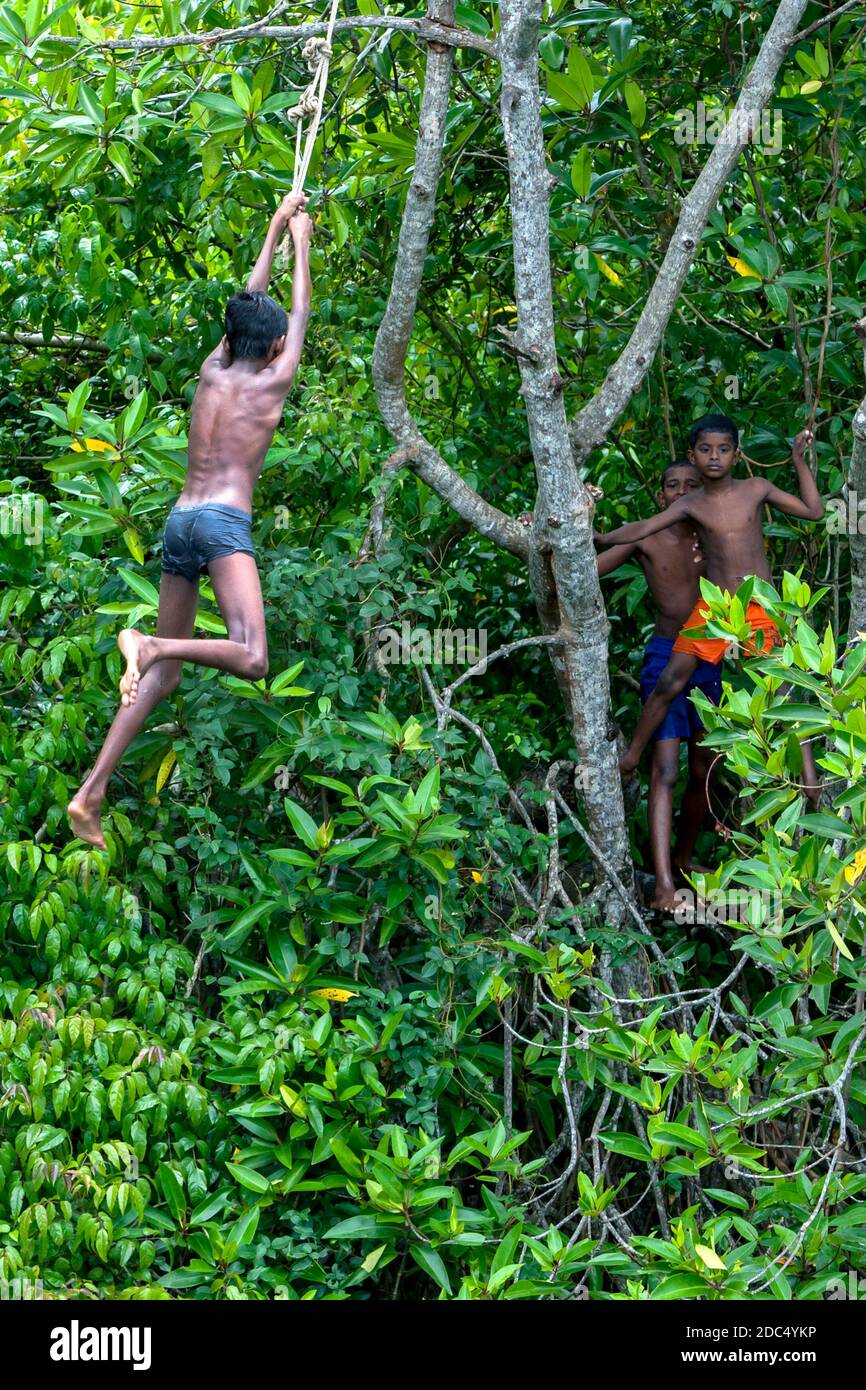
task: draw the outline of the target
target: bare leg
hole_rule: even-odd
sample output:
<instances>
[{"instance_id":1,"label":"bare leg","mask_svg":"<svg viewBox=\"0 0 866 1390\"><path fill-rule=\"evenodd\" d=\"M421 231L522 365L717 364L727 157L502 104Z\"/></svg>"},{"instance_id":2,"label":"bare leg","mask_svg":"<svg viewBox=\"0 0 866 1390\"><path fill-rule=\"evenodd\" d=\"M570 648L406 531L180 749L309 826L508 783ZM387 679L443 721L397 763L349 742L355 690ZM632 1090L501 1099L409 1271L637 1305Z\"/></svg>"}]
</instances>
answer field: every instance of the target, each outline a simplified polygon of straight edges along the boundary
<instances>
[{"instance_id":1,"label":"bare leg","mask_svg":"<svg viewBox=\"0 0 866 1390\"><path fill-rule=\"evenodd\" d=\"M126 671L120 683L122 700L125 705L136 704L142 679L155 664L171 661L187 661L225 671L248 680L259 680L267 674L268 664L264 613L259 576L253 556L236 553L210 562L208 568L220 610L229 632L228 639L202 639L165 636L148 637L134 629L125 629L118 635L118 643L127 661Z\"/></svg>"},{"instance_id":2,"label":"bare leg","mask_svg":"<svg viewBox=\"0 0 866 1390\"><path fill-rule=\"evenodd\" d=\"M653 744L648 809L651 851L655 869L656 884L652 906L664 912L673 912L676 905L671 858L671 836L673 816L673 797L678 774L680 738L661 739Z\"/></svg>"},{"instance_id":3,"label":"bare leg","mask_svg":"<svg viewBox=\"0 0 866 1390\"><path fill-rule=\"evenodd\" d=\"M803 759L802 778L802 789L814 809L818 808L823 789L817 770L810 740L802 740L800 744ZM779 690L779 694L786 698L791 694L793 687L789 682L783 682Z\"/></svg>"},{"instance_id":4,"label":"bare leg","mask_svg":"<svg viewBox=\"0 0 866 1390\"><path fill-rule=\"evenodd\" d=\"M812 804L813 810L818 808L823 788L817 770L810 740L803 740L801 746L803 761L803 780L805 794Z\"/></svg>"},{"instance_id":5,"label":"bare leg","mask_svg":"<svg viewBox=\"0 0 866 1390\"><path fill-rule=\"evenodd\" d=\"M181 676L182 662L162 662L141 679L135 706L120 706L93 768L69 804L67 810L72 828L77 837L100 848L106 848L100 822L100 812L109 777L131 742L143 726L152 710L178 686ZM198 586L178 576L164 573L161 578L157 632L169 636L192 636L198 601Z\"/></svg>"},{"instance_id":6,"label":"bare leg","mask_svg":"<svg viewBox=\"0 0 866 1390\"><path fill-rule=\"evenodd\" d=\"M672 864L675 869L691 872L705 873L711 871L705 866L694 864L692 857L695 843L709 809L707 790L708 781L714 762L714 756L711 751L703 747L699 735L689 740L689 780L683 796L677 830L677 837L672 856Z\"/></svg>"},{"instance_id":7,"label":"bare leg","mask_svg":"<svg viewBox=\"0 0 866 1390\"><path fill-rule=\"evenodd\" d=\"M624 776L630 775L638 766L641 755L652 735L662 722L674 697L685 687L698 665L698 658L684 653L674 652L659 678L657 683L642 712L629 748L620 760L620 769Z\"/></svg>"}]
</instances>

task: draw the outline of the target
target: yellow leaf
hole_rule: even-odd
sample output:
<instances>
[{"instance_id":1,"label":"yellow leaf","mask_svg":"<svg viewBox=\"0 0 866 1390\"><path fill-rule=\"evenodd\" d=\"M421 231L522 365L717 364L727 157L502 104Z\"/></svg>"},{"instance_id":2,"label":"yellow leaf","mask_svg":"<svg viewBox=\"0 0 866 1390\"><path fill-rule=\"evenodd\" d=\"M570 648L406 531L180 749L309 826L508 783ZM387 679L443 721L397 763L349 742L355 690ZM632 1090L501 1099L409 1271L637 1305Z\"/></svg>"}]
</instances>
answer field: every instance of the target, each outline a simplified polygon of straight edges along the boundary
<instances>
[{"instance_id":1,"label":"yellow leaf","mask_svg":"<svg viewBox=\"0 0 866 1390\"><path fill-rule=\"evenodd\" d=\"M342 989L329 987L317 989L312 991L312 996L338 1002L344 1002L353 997L357 997L358 992Z\"/></svg>"},{"instance_id":2,"label":"yellow leaf","mask_svg":"<svg viewBox=\"0 0 866 1390\"><path fill-rule=\"evenodd\" d=\"M156 782L156 789L157 795L161 791L169 776L176 761L176 753L170 749L161 762L157 775Z\"/></svg>"},{"instance_id":3,"label":"yellow leaf","mask_svg":"<svg viewBox=\"0 0 866 1390\"><path fill-rule=\"evenodd\" d=\"M596 261L603 274L614 284L619 286L623 283L621 278L607 263L597 252L593 252Z\"/></svg>"},{"instance_id":4,"label":"yellow leaf","mask_svg":"<svg viewBox=\"0 0 866 1390\"><path fill-rule=\"evenodd\" d=\"M726 1267L724 1263L718 1255L711 1248L701 1245L695 1245L696 1252L705 1265L709 1268L716 1270L725 1271Z\"/></svg>"},{"instance_id":5,"label":"yellow leaf","mask_svg":"<svg viewBox=\"0 0 866 1390\"><path fill-rule=\"evenodd\" d=\"M807 95L812 94L820 90L824 84L819 80L808 80L800 87L800 94Z\"/></svg>"},{"instance_id":6,"label":"yellow leaf","mask_svg":"<svg viewBox=\"0 0 866 1390\"><path fill-rule=\"evenodd\" d=\"M740 258L727 256L727 260L740 276L746 278L748 277L761 279L761 276Z\"/></svg>"},{"instance_id":7,"label":"yellow leaf","mask_svg":"<svg viewBox=\"0 0 866 1390\"><path fill-rule=\"evenodd\" d=\"M471 876L474 882L479 883L483 883L483 875L475 870L471 870Z\"/></svg>"},{"instance_id":8,"label":"yellow leaf","mask_svg":"<svg viewBox=\"0 0 866 1390\"><path fill-rule=\"evenodd\" d=\"M73 440L70 447L73 451L80 452L84 452L84 448L77 440Z\"/></svg>"},{"instance_id":9,"label":"yellow leaf","mask_svg":"<svg viewBox=\"0 0 866 1390\"><path fill-rule=\"evenodd\" d=\"M280 1093L284 1102L289 1109L300 1118L305 1118L307 1114L307 1107L296 1091L286 1085L280 1086Z\"/></svg>"},{"instance_id":10,"label":"yellow leaf","mask_svg":"<svg viewBox=\"0 0 866 1390\"><path fill-rule=\"evenodd\" d=\"M124 539L128 549L137 563L144 564L145 557L143 548L138 533L130 528L126 528L123 533Z\"/></svg>"},{"instance_id":11,"label":"yellow leaf","mask_svg":"<svg viewBox=\"0 0 866 1390\"><path fill-rule=\"evenodd\" d=\"M367 1274L371 1273L381 1258L387 1247L386 1245L381 1245L369 1253L362 1262L362 1267Z\"/></svg>"},{"instance_id":12,"label":"yellow leaf","mask_svg":"<svg viewBox=\"0 0 866 1390\"><path fill-rule=\"evenodd\" d=\"M832 939L843 956L850 961L853 961L854 957L832 921L829 918L825 920L826 927Z\"/></svg>"},{"instance_id":13,"label":"yellow leaf","mask_svg":"<svg viewBox=\"0 0 866 1390\"><path fill-rule=\"evenodd\" d=\"M863 872L866 867L866 847L857 852L852 863L845 867L844 872L845 878L849 884L853 885Z\"/></svg>"},{"instance_id":14,"label":"yellow leaf","mask_svg":"<svg viewBox=\"0 0 866 1390\"><path fill-rule=\"evenodd\" d=\"M632 420L628 420L623 423L620 430L620 433L624 433L632 430L635 426L636 421Z\"/></svg>"},{"instance_id":15,"label":"yellow leaf","mask_svg":"<svg viewBox=\"0 0 866 1390\"><path fill-rule=\"evenodd\" d=\"M85 448L92 452L110 452L114 450L111 444L96 438L85 438L84 442Z\"/></svg>"}]
</instances>

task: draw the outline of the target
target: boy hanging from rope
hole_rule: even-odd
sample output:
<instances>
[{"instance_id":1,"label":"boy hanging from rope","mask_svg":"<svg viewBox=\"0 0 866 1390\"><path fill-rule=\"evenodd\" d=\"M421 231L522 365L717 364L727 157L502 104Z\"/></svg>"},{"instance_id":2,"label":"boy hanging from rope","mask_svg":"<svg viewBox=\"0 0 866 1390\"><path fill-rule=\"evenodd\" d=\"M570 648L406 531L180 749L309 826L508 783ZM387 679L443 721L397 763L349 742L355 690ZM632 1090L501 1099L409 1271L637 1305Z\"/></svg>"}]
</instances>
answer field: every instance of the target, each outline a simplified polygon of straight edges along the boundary
<instances>
[{"instance_id":1,"label":"boy hanging from rope","mask_svg":"<svg viewBox=\"0 0 866 1390\"><path fill-rule=\"evenodd\" d=\"M225 336L203 363L190 417L187 480L165 526L157 633L153 638L131 628L121 631L117 640L127 666L120 683L121 703L96 763L66 809L73 831L82 840L105 849L100 813L110 775L153 709L179 685L184 660L256 681L267 675L268 661L264 609L251 532L252 495L300 361L311 305L309 250L312 228L303 193L287 194L271 221L261 252L244 290L230 298L225 311ZM295 253L291 311L289 315L266 293L275 249L288 228ZM200 574L208 572L228 634L226 639L193 638Z\"/></svg>"},{"instance_id":2,"label":"boy hanging from rope","mask_svg":"<svg viewBox=\"0 0 866 1390\"><path fill-rule=\"evenodd\" d=\"M801 430L793 442L792 456L799 483L800 496L784 492L763 478L734 479L731 474L740 456L739 433L734 422L724 415L709 415L697 421L690 433L689 460L695 463L702 480L702 488L686 494L656 517L624 525L608 533L595 535L596 543L604 547L638 542L683 520L693 524L706 559L707 579L721 589L734 593L750 575L771 581L762 530L761 509L766 503L789 515L808 520L821 520L825 508L804 456L812 437L810 429ZM671 701L683 690L702 659L717 665L722 661L729 642L705 636L708 611L699 599L674 645L672 655L643 711L630 746L619 763L625 777L634 773L648 740L664 718ZM753 634L746 655L764 654L780 641L776 624L756 601L749 602L745 618ZM820 787L809 741L803 743L804 792L814 804L820 799ZM685 631L704 629L704 635L686 637Z\"/></svg>"}]
</instances>

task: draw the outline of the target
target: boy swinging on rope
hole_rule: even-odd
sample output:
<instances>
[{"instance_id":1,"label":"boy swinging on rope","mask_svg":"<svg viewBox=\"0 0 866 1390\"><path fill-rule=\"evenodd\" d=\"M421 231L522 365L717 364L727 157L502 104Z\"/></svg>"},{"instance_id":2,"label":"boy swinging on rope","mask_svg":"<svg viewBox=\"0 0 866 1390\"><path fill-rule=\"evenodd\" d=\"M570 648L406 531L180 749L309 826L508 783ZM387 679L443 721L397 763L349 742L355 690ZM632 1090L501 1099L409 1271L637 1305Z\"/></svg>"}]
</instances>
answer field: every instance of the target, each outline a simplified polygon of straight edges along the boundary
<instances>
[{"instance_id":1,"label":"boy swinging on rope","mask_svg":"<svg viewBox=\"0 0 866 1390\"><path fill-rule=\"evenodd\" d=\"M762 530L761 509L766 503L789 515L817 522L824 514L824 505L805 459L805 448L812 438L810 429L801 430L794 440L792 453L801 495L784 492L763 478L734 479L731 475L740 456L739 433L734 422L724 415L709 415L697 421L690 432L688 457L697 467L703 487L687 493L656 517L624 525L606 534L595 533L596 543L605 547L641 541L681 520L693 524L706 559L707 579L721 589L734 593L750 575L771 581ZM708 610L698 601L673 647L672 655L644 708L630 746L619 763L625 777L635 772L645 746L663 718L672 700L683 690L702 659L717 665L721 662L729 642L705 635ZM764 654L780 641L776 624L756 601L749 602L745 618L753 634L746 655ZM816 805L821 791L809 741L803 743L804 792ZM686 634L697 628L704 631L695 637Z\"/></svg>"},{"instance_id":2,"label":"boy swinging on rope","mask_svg":"<svg viewBox=\"0 0 866 1390\"><path fill-rule=\"evenodd\" d=\"M313 222L304 210L305 195L295 192L285 197L270 223L264 245L244 290L230 298L225 311L225 336L202 364L190 420L187 475L182 492L168 518L164 534L157 634L151 638L132 628L120 631L117 641L127 665L120 683L121 704L93 768L66 809L74 834L88 843L105 849L100 813L110 775L154 708L179 685L184 660L253 680L263 679L268 669L265 617L251 530L252 494L300 361L311 305L309 250ZM266 293L274 254L288 227L295 247L291 311L289 315ZM226 639L193 638L200 574L208 572L228 634Z\"/></svg>"}]
</instances>

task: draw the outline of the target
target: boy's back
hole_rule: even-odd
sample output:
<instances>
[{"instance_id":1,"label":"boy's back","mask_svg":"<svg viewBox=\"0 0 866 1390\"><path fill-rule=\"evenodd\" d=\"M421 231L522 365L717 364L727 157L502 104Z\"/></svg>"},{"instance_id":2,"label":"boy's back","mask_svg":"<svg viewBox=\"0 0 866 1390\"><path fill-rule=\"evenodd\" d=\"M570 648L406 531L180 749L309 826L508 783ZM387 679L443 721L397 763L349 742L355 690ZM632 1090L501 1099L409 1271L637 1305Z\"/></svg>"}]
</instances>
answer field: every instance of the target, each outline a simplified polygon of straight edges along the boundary
<instances>
[{"instance_id":1,"label":"boy's back","mask_svg":"<svg viewBox=\"0 0 866 1390\"><path fill-rule=\"evenodd\" d=\"M283 405L292 380L284 368L281 372L278 358L275 364L258 369L245 360L232 362L221 342L217 358L212 354L202 365L199 382L192 405L189 433L187 474L181 500L189 505L211 500L250 511L253 489L263 467L264 459L282 414Z\"/></svg>"}]
</instances>

